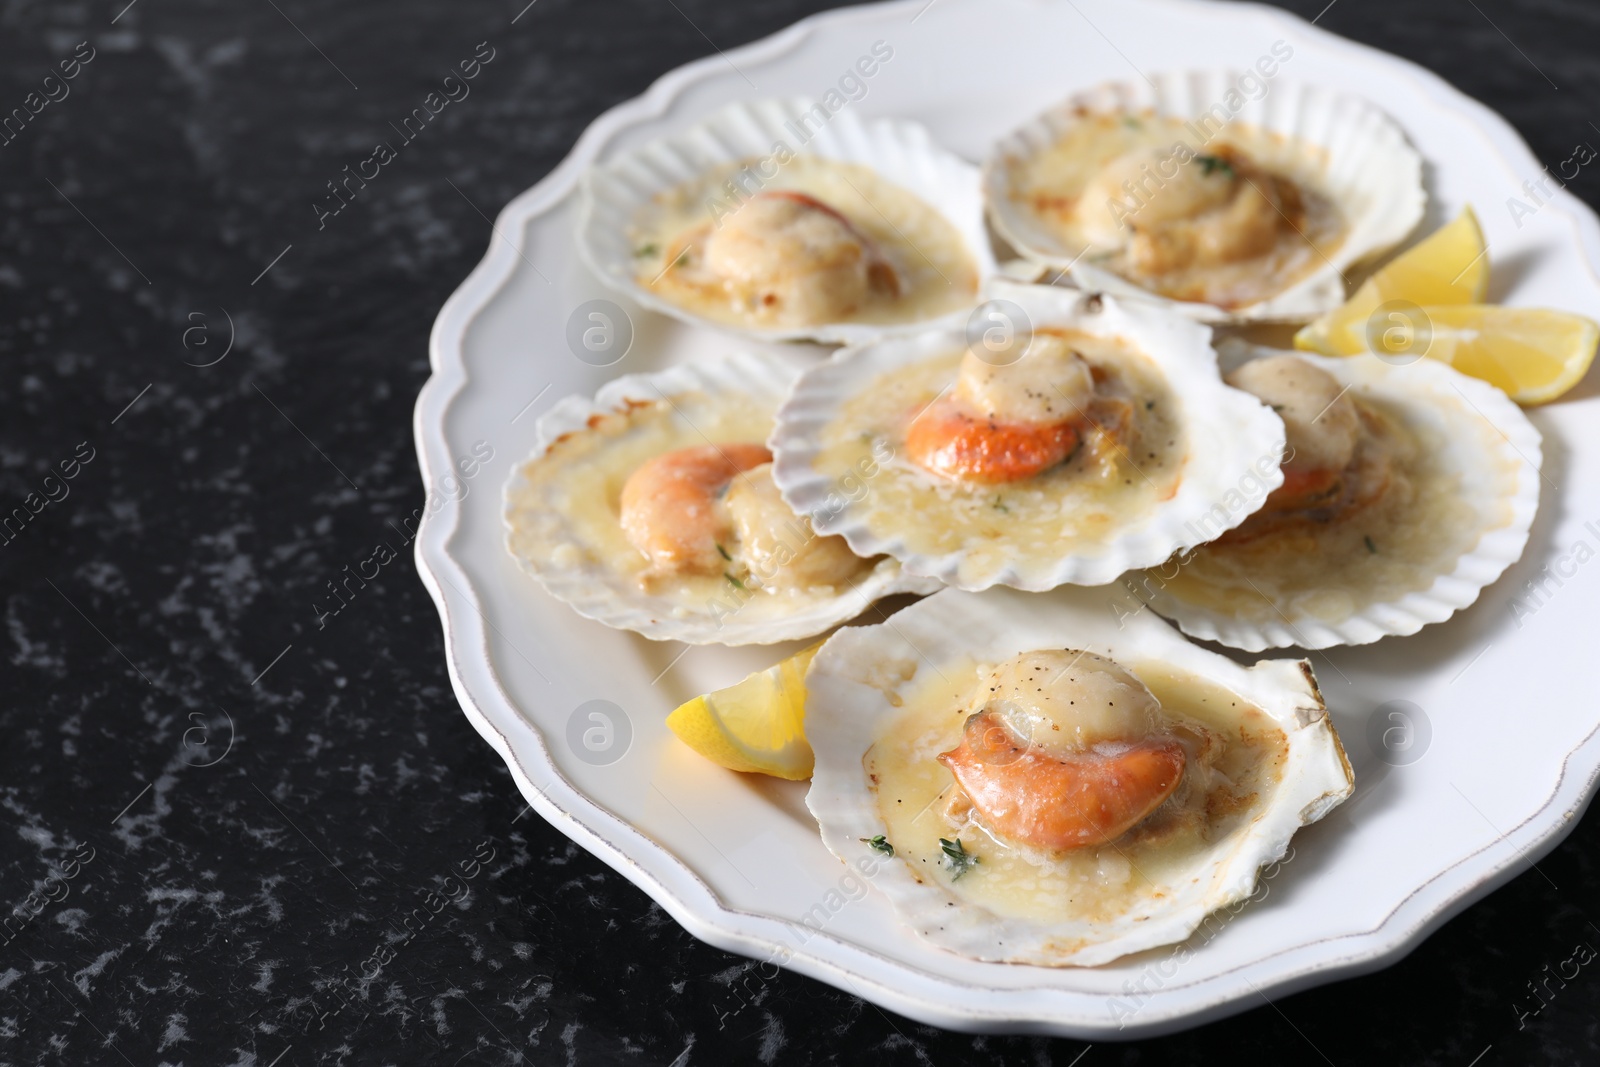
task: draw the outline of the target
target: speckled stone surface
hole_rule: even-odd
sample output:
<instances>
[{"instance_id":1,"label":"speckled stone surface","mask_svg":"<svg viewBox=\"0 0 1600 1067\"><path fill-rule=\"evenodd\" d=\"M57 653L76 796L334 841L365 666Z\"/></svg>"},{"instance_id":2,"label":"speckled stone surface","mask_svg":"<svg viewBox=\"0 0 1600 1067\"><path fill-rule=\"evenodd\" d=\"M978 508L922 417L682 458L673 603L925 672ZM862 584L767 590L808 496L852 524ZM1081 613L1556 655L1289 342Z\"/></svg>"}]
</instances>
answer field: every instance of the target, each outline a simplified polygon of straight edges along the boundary
<instances>
[{"instance_id":1,"label":"speckled stone surface","mask_svg":"<svg viewBox=\"0 0 1600 1067\"><path fill-rule=\"evenodd\" d=\"M405 553L319 630L308 606L343 569L370 557L385 526L423 504L409 424L434 313L486 247L489 214L556 164L589 120L682 62L771 33L822 6L805 0L540 0L512 22L525 1L0 0L0 114L53 94L0 148L0 511L33 501L39 512L0 544L0 918L0 1063L185 1065L434 1064L1134 1064L1273 1063L1496 1065L1600 1063L1600 961L1561 981L1580 945L1599 945L1600 824L1591 813L1554 852L1383 972L1302 993L1176 1037L1128 1044L957 1035L915 1024L800 976L760 977L753 963L695 942L641 893L524 809L505 769L463 718L447 685L438 619ZM1418 60L1504 112L1552 166L1600 136L1600 8L1583 0L1339 1L1320 24ZM471 90L320 230L314 203L480 41L494 53ZM1595 203L1600 179L1585 169L1570 188ZM1325 0L1291 4L1309 18Z\"/></svg>"}]
</instances>

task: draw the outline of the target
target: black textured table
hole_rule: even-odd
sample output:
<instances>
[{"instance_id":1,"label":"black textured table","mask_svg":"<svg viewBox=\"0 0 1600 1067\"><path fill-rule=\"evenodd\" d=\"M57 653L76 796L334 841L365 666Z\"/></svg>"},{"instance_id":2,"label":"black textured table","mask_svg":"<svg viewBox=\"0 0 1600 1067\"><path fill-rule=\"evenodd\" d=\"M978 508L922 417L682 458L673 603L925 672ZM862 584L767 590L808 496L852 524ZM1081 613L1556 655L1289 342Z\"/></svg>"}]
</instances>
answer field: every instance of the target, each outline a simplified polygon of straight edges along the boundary
<instances>
[{"instance_id":1,"label":"black textured table","mask_svg":"<svg viewBox=\"0 0 1600 1067\"><path fill-rule=\"evenodd\" d=\"M298 0L4 0L0 11L0 349L0 575L5 624L0 632L0 1063L198 1065L621 1063L1135 1064L1276 1063L1495 1065L1600 1063L1600 963L1558 979L1600 936L1578 911L1595 900L1600 824L1592 814L1553 853L1384 972L1302 993L1176 1037L1131 1044L962 1036L918 1025L800 976L749 977L754 963L695 942L639 891L529 813L501 763L460 714L446 679L438 618L408 559L379 566L375 531L422 506L410 421L433 314L483 253L493 213L555 165L589 121L681 62L766 35L823 6L799 0L537 0L319 4ZM1583 0L1338 0L1320 24L1420 61L1507 115L1552 167L1600 137L1600 7ZM350 198L330 189L432 91L455 94L438 117ZM379 570L336 616L322 614L329 582ZM1570 188L1595 204L1600 178L1584 169ZM444 85L465 61L477 76ZM1326 0L1290 5L1311 18Z\"/></svg>"}]
</instances>

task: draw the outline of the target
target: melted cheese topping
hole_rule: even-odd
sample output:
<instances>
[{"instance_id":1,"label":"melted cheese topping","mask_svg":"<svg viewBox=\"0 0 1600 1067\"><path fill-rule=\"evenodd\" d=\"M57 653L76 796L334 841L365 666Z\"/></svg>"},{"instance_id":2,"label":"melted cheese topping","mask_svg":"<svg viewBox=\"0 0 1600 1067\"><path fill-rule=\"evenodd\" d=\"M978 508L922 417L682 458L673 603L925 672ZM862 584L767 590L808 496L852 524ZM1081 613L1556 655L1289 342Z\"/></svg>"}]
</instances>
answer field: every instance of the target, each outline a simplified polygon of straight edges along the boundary
<instances>
[{"instance_id":1,"label":"melted cheese topping","mask_svg":"<svg viewBox=\"0 0 1600 1067\"><path fill-rule=\"evenodd\" d=\"M764 328L824 325L833 322L887 324L930 320L968 306L975 300L979 282L976 262L958 230L936 209L865 167L802 154L781 165L765 161L777 174L763 182L754 173L762 162L752 159L717 167L696 180L657 195L629 232L636 251L636 280L688 311L727 325ZM742 286L714 270L753 238L740 231L737 241L715 239L733 236L741 204L755 193L793 192L814 198L845 219L848 227L865 236L893 271L895 283L868 285L860 301L847 301L837 292L820 292L821 287L848 285L848 275L835 264L837 245L817 250L839 235L813 232L828 227L796 225L794 263L806 258L805 244L831 261L810 263L812 278L795 281L795 292L813 312L764 306ZM839 318L821 313L847 304L854 305ZM719 256L708 264L707 246ZM729 182L743 191L730 196Z\"/></svg>"},{"instance_id":2,"label":"melted cheese topping","mask_svg":"<svg viewBox=\"0 0 1600 1067\"><path fill-rule=\"evenodd\" d=\"M1104 379L1097 384L1098 396L1125 399L1131 408L1133 431L1121 451L1081 447L1067 462L1027 479L999 486L968 483L938 477L905 459L905 427L926 407L953 387L964 353L960 350L884 373L848 402L821 432L815 470L830 478L842 478L870 457L892 455L856 509L877 536L901 538L910 552L935 556L961 551L972 566L987 569L1000 559L1047 562L1093 549L1138 521L1177 490L1188 446L1176 415L1176 403L1155 364L1119 340L1072 333L1072 345Z\"/></svg>"},{"instance_id":3,"label":"melted cheese topping","mask_svg":"<svg viewBox=\"0 0 1600 1067\"><path fill-rule=\"evenodd\" d=\"M1035 155L1006 160L1012 199L1036 224L1058 239L1063 251L1166 297L1235 309L1263 301L1287 289L1325 263L1349 231L1332 199L1318 189L1323 150L1237 121L1210 133L1201 125L1153 115L1083 114L1057 142ZM1193 262L1167 254L1173 243L1198 250ZM1206 211L1217 212L1197 233L1186 230L1182 220L1203 218ZM1228 246L1221 261L1205 257L1219 245ZM1240 194L1232 201L1219 198L1225 187ZM1135 241L1138 234L1155 239L1155 247Z\"/></svg>"},{"instance_id":4,"label":"melted cheese topping","mask_svg":"<svg viewBox=\"0 0 1600 1067\"><path fill-rule=\"evenodd\" d=\"M947 810L948 797L955 792L953 776L934 757L959 745L970 708L988 676L987 666L970 661L944 665L902 688L902 709L885 727L863 759L891 845L920 881L937 883L961 902L983 907L1001 916L1044 922L1112 920L1203 873L1210 855L1270 804L1288 754L1288 740L1269 715L1213 683L1154 662L1128 665L1157 699L1180 737L1187 722L1209 731L1215 750L1191 764L1176 792L1149 817L1114 842L1051 854L1018 846L990 835L979 823ZM956 878L939 841L957 839L978 861Z\"/></svg>"},{"instance_id":5,"label":"melted cheese topping","mask_svg":"<svg viewBox=\"0 0 1600 1067\"><path fill-rule=\"evenodd\" d=\"M764 441L772 427L774 410L741 397L710 397L696 393L634 406L628 411L593 417L587 429L565 435L522 468L523 484L511 502L511 547L515 555L533 561L540 570L588 571L601 583L677 618L699 615L722 617L739 610L741 618L779 617L813 603L834 598L841 591L818 575L842 574L847 582L874 568L875 562L852 557L836 538L817 538L807 521L785 508L783 522L778 522L768 466L749 472L748 484L729 488L734 537L726 547L731 557L722 573L676 575L644 581L649 561L628 538L619 520L622 490L630 475L652 457L690 446Z\"/></svg>"},{"instance_id":6,"label":"melted cheese topping","mask_svg":"<svg viewBox=\"0 0 1600 1067\"><path fill-rule=\"evenodd\" d=\"M1461 556L1471 551L1485 532L1509 524L1519 465L1503 459L1488 421L1466 410L1417 412L1415 407L1351 391L1368 433L1361 448L1381 452L1388 460L1389 482L1376 501L1323 522L1302 521L1250 540L1211 542L1146 573L1139 580L1148 588L1235 618L1266 624L1290 615L1338 623L1375 604L1394 602L1409 593L1428 589L1439 576L1453 572ZM1451 442L1478 442L1478 468L1466 475Z\"/></svg>"}]
</instances>

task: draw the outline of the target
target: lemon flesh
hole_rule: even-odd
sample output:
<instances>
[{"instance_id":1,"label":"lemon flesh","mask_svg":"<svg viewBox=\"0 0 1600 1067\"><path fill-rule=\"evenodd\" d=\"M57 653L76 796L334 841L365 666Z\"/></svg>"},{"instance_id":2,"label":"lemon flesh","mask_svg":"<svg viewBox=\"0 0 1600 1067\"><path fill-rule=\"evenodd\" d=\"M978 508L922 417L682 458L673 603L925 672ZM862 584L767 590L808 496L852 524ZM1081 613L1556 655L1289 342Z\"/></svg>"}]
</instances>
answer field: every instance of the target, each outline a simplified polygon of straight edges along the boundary
<instances>
[{"instance_id":1,"label":"lemon flesh","mask_svg":"<svg viewBox=\"0 0 1600 1067\"><path fill-rule=\"evenodd\" d=\"M1429 334L1421 354L1451 365L1461 372L1497 385L1519 404L1541 404L1562 395L1586 375L1600 343L1600 327L1585 317L1559 311L1478 305L1421 308Z\"/></svg>"},{"instance_id":2,"label":"lemon flesh","mask_svg":"<svg viewBox=\"0 0 1600 1067\"><path fill-rule=\"evenodd\" d=\"M666 725L688 746L716 764L736 771L762 773L794 781L810 778L815 758L804 733L805 673L821 641L763 671L755 672L736 684L693 699L679 706L666 720Z\"/></svg>"},{"instance_id":3,"label":"lemon flesh","mask_svg":"<svg viewBox=\"0 0 1600 1067\"><path fill-rule=\"evenodd\" d=\"M1489 259L1482 232L1470 205L1458 217L1372 275L1345 304L1300 330L1294 338L1295 348L1330 355L1351 355L1368 350L1369 325L1381 307L1392 302L1425 307L1481 303L1486 296L1489 277Z\"/></svg>"}]
</instances>

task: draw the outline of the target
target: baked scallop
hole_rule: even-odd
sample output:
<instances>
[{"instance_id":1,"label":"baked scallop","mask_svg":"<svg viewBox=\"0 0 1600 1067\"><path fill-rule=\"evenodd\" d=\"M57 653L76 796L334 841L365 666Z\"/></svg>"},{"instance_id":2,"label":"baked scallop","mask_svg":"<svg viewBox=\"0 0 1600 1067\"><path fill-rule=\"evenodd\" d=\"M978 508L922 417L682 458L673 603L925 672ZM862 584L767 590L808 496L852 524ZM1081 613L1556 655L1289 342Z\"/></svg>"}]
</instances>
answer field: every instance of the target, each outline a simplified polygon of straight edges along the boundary
<instances>
[{"instance_id":1,"label":"baked scallop","mask_svg":"<svg viewBox=\"0 0 1600 1067\"><path fill-rule=\"evenodd\" d=\"M623 377L608 383L593 400L575 396L558 403L539 421L536 452L514 470L504 492L507 545L514 557L555 596L586 617L656 639L702 644L763 644L811 636L858 614L877 599L894 592L932 592L938 583L907 578L893 559L856 557L841 538L817 535L813 525L819 514L860 494L877 469L870 456L815 513L796 513L782 501L771 478L771 454L765 444L778 405L798 371L776 355L743 355L720 362Z\"/></svg>"},{"instance_id":2,"label":"baked scallop","mask_svg":"<svg viewBox=\"0 0 1600 1067\"><path fill-rule=\"evenodd\" d=\"M1293 834L1350 796L1353 775L1307 662L1277 659L1246 667L1192 644L1122 590L1063 589L1048 593L943 591L894 615L893 623L847 629L830 638L809 667L806 729L817 759L807 803L831 852L849 864L873 849L888 856L872 881L915 933L942 948L974 959L1054 966L1091 966L1188 937L1220 909L1238 907L1253 894L1261 869L1283 858Z\"/></svg>"},{"instance_id":3,"label":"baked scallop","mask_svg":"<svg viewBox=\"0 0 1600 1067\"><path fill-rule=\"evenodd\" d=\"M975 313L980 327L989 315L1020 320L1010 342L992 349L983 331L931 331L847 349L803 374L780 411L773 439L776 483L791 506L808 513L826 500L834 484L870 456L882 465L864 495L820 519L818 531L842 536L859 555L892 555L911 572L968 590L1000 584L1038 591L1066 583L1103 585L1132 567L1147 567L1201 541L1193 525L1220 497L1249 478L1274 488L1284 439L1281 421L1251 397L1222 384L1208 328L1154 306L1054 288L993 283L994 299Z\"/></svg>"},{"instance_id":4,"label":"baked scallop","mask_svg":"<svg viewBox=\"0 0 1600 1067\"><path fill-rule=\"evenodd\" d=\"M583 180L578 239L580 254L601 279L647 306L694 323L714 325L766 340L860 341L888 331L960 319L994 266L983 227L980 181L975 168L937 147L922 127L904 120L866 120L801 100L736 103L684 132L658 140L592 170Z\"/></svg>"},{"instance_id":5,"label":"baked scallop","mask_svg":"<svg viewBox=\"0 0 1600 1067\"><path fill-rule=\"evenodd\" d=\"M1524 552L1540 493L1541 436L1518 407L1496 388L1430 359L1396 364L1371 353L1337 360L1234 343L1224 348L1231 384L1250 392L1279 414L1287 427L1282 482L1246 521L1223 530L1225 507L1200 522L1209 542L1125 581L1129 588L1191 635L1249 651L1288 646L1316 649L1411 634L1468 606Z\"/></svg>"},{"instance_id":6,"label":"baked scallop","mask_svg":"<svg viewBox=\"0 0 1600 1067\"><path fill-rule=\"evenodd\" d=\"M1000 140L984 172L988 211L996 230L1024 257L1069 273L1081 288L1164 299L1202 321L1303 321L1337 306L1344 298L1344 272L1400 243L1421 219L1425 205L1420 158L1394 123L1371 103L1316 88L1264 80L1252 72L1203 71L1157 75L1152 82L1111 83L1077 95Z\"/></svg>"}]
</instances>

